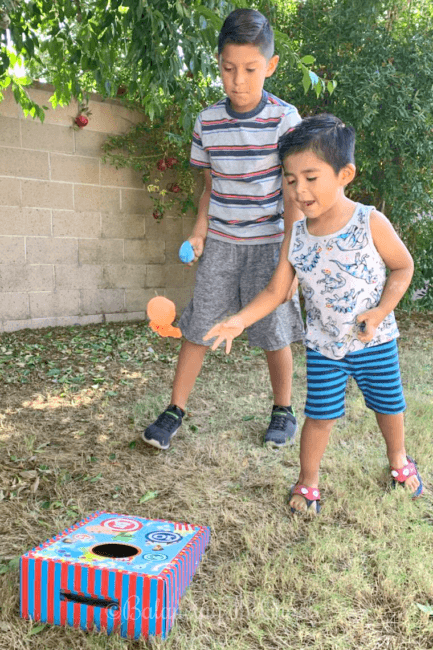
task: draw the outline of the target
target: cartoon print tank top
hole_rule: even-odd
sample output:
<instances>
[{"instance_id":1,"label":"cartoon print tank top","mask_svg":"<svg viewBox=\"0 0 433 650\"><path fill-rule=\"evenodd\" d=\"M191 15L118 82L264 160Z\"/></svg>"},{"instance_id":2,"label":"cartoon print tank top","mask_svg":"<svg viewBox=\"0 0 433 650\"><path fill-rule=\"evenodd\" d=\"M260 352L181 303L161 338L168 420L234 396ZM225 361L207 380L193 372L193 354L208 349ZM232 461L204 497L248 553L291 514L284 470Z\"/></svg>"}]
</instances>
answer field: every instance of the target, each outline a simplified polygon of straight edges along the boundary
<instances>
[{"instance_id":1,"label":"cartoon print tank top","mask_svg":"<svg viewBox=\"0 0 433 650\"><path fill-rule=\"evenodd\" d=\"M308 233L306 219L294 222L288 259L296 271L305 301L306 317L306 329L305 342L306 346L332 359L341 359L348 353L385 343L398 337L399 334L393 311L388 315L377 328L375 338L367 344L361 342L357 337L359 327L355 320L357 315L376 306L379 302L386 279L386 267L374 245L370 228L370 212L376 208L357 203L352 219L339 231L325 236L314 236Z\"/></svg>"}]
</instances>

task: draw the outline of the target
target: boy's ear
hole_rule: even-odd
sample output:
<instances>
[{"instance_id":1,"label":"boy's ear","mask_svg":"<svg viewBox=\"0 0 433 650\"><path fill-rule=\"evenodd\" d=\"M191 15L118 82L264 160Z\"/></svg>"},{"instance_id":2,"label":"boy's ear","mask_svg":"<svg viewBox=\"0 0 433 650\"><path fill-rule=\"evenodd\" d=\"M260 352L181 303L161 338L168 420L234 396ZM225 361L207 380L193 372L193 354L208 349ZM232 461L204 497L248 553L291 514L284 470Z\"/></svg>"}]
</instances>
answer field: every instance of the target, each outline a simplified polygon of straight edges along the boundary
<instances>
[{"instance_id":1,"label":"boy's ear","mask_svg":"<svg viewBox=\"0 0 433 650\"><path fill-rule=\"evenodd\" d=\"M277 55L273 55L269 60L267 64L266 73L265 77L269 77L272 76L276 69L279 61L279 56Z\"/></svg>"},{"instance_id":2,"label":"boy's ear","mask_svg":"<svg viewBox=\"0 0 433 650\"><path fill-rule=\"evenodd\" d=\"M348 163L345 167L340 170L340 180L342 181L342 185L348 185L354 178L356 174L356 168L354 164L350 163Z\"/></svg>"}]
</instances>

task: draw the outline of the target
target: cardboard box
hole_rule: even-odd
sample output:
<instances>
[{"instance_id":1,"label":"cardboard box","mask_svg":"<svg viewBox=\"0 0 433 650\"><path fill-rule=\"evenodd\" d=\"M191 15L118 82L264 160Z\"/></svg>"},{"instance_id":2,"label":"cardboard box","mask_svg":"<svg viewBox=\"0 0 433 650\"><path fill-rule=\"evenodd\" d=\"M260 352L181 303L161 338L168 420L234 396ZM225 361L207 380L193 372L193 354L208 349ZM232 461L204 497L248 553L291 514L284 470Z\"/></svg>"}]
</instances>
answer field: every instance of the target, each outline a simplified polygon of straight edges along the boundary
<instances>
[{"instance_id":1,"label":"cardboard box","mask_svg":"<svg viewBox=\"0 0 433 650\"><path fill-rule=\"evenodd\" d=\"M85 630L104 630L109 634L117 630L122 637L135 638L159 635L165 638L173 624L181 596L191 581L210 538L210 528L184 523L149 519L101 511L94 513L87 518L23 555L20 559L20 612L22 617L52 624L79 627Z\"/></svg>"}]
</instances>

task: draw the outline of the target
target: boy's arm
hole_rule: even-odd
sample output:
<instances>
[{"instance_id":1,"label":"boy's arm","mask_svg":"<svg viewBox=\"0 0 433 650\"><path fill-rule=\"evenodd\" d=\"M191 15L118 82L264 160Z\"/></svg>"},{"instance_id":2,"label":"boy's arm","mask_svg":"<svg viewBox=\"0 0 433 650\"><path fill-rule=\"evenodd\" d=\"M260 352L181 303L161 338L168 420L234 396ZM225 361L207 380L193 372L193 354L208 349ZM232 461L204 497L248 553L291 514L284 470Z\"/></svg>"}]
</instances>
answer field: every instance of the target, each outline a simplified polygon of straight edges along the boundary
<instances>
[{"instance_id":1,"label":"boy's arm","mask_svg":"<svg viewBox=\"0 0 433 650\"><path fill-rule=\"evenodd\" d=\"M293 268L288 259L288 255L291 233L287 233L283 242L280 252L279 262L275 271L267 287L261 292L244 308L232 317L214 326L203 338L204 341L217 337L212 346L213 351L217 348L220 343L226 340L226 353L230 352L232 342L235 337L240 335L244 329L266 316L276 309L281 303L285 302L288 291L293 281L295 273Z\"/></svg>"},{"instance_id":2,"label":"boy's arm","mask_svg":"<svg viewBox=\"0 0 433 650\"><path fill-rule=\"evenodd\" d=\"M291 233L294 222L303 218L303 215L294 202L290 200L288 188L287 180L283 172L282 177L282 185L284 208L284 234ZM298 287L298 278L295 276L292 284L289 289L288 293L286 297L286 301L291 300Z\"/></svg>"},{"instance_id":3,"label":"boy's arm","mask_svg":"<svg viewBox=\"0 0 433 650\"><path fill-rule=\"evenodd\" d=\"M191 236L188 238L193 248L195 256L194 261L189 264L191 266L202 255L207 234L208 226L208 214L211 191L212 187L211 170L206 168L204 170L204 179L205 183L203 191L199 200L196 223L195 224Z\"/></svg>"},{"instance_id":4,"label":"boy's arm","mask_svg":"<svg viewBox=\"0 0 433 650\"><path fill-rule=\"evenodd\" d=\"M390 272L386 281L381 298L377 306L357 316L358 322L365 322L364 331L359 332L358 337L362 342L367 342L373 339L377 327L392 310L396 307L410 285L414 268L413 260L407 248L397 234L389 220L381 212L373 211L370 216L370 224L374 245Z\"/></svg>"}]
</instances>

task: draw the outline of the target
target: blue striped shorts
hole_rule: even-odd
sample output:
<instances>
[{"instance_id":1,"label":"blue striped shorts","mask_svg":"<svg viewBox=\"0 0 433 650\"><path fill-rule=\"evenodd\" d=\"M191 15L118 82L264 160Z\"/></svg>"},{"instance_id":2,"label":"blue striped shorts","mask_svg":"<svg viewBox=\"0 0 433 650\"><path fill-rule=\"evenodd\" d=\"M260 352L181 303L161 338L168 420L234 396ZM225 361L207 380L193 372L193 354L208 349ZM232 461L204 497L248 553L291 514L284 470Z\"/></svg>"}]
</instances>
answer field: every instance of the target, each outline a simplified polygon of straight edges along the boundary
<instances>
[{"instance_id":1,"label":"blue striped shorts","mask_svg":"<svg viewBox=\"0 0 433 650\"><path fill-rule=\"evenodd\" d=\"M313 419L332 419L342 417L345 412L345 399L348 376L352 376L363 394L366 406L376 412L384 414L395 414L403 412L406 407L401 380L397 344L395 339L386 343L347 354L344 358L337 360L330 359L311 349L307 348L307 397L305 411L305 415Z\"/></svg>"}]
</instances>

